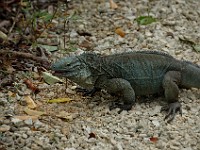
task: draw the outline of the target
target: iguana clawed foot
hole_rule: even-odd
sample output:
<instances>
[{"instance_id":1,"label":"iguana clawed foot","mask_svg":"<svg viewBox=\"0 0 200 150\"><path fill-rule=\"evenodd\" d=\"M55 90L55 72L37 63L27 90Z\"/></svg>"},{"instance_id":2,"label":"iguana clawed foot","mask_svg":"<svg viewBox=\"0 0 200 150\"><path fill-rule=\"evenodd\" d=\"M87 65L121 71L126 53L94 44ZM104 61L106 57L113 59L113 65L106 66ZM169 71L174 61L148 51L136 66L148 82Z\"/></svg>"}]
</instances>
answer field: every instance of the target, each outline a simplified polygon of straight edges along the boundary
<instances>
[{"instance_id":1,"label":"iguana clawed foot","mask_svg":"<svg viewBox=\"0 0 200 150\"><path fill-rule=\"evenodd\" d=\"M161 110L162 111L168 111L167 115L165 116L164 120L169 119L167 121L168 123L172 121L175 117L176 116L176 112L179 111L179 112L182 116L182 110L180 102L173 102L175 103L171 103L167 106L162 107Z\"/></svg>"},{"instance_id":2,"label":"iguana clawed foot","mask_svg":"<svg viewBox=\"0 0 200 150\"><path fill-rule=\"evenodd\" d=\"M92 90L88 90L86 89L81 87L77 87L76 90L78 92L82 92L83 94L83 96L94 96L95 93L101 89L96 88L90 89Z\"/></svg>"}]
</instances>

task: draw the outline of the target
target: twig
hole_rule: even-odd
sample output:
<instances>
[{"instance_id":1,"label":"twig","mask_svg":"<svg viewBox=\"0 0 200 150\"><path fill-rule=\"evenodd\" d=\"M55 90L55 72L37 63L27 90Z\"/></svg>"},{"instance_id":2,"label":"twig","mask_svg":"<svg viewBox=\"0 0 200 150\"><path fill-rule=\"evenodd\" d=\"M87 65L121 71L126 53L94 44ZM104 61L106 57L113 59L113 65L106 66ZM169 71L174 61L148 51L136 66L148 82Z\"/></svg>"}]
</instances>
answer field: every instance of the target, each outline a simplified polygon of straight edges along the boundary
<instances>
[{"instance_id":1,"label":"twig","mask_svg":"<svg viewBox=\"0 0 200 150\"><path fill-rule=\"evenodd\" d=\"M17 18L19 13L19 9L18 8L16 16L13 21L13 23L10 29L9 30L8 36L10 34L15 26Z\"/></svg>"},{"instance_id":2,"label":"twig","mask_svg":"<svg viewBox=\"0 0 200 150\"><path fill-rule=\"evenodd\" d=\"M8 50L0 50L0 55L9 54L10 54L14 57L18 57L21 58L19 57L29 59L39 62L47 64L50 64L50 61L45 57L44 56L40 57L34 56L33 54L21 52L14 51Z\"/></svg>"}]
</instances>

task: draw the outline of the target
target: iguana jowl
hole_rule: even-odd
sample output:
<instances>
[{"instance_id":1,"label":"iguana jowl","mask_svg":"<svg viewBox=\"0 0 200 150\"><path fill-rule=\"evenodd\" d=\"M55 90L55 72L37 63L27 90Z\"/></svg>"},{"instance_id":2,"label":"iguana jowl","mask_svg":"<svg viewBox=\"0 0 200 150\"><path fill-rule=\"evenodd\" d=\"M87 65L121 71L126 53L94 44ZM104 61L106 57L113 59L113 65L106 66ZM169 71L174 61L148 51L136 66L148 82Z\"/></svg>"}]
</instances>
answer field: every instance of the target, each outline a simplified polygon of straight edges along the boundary
<instances>
[{"instance_id":1,"label":"iguana jowl","mask_svg":"<svg viewBox=\"0 0 200 150\"><path fill-rule=\"evenodd\" d=\"M116 54L107 56L102 56L97 54L91 53L84 53L78 56L70 56L63 58L51 66L51 69L61 76L65 77L73 81L83 87L88 88L95 88L106 89L108 93L115 94L121 94L121 99L123 100L123 104L117 106L122 110L130 110L135 102L135 95L147 95L157 93L164 92L165 98L169 103L168 108L168 113L165 118L172 117L167 121L171 121L175 117L175 113L178 109L181 113L181 105L178 101L179 87L186 88L200 88L200 67L190 62L182 61L176 59L169 55L155 51L136 51L138 52L133 52Z\"/></svg>"}]
</instances>

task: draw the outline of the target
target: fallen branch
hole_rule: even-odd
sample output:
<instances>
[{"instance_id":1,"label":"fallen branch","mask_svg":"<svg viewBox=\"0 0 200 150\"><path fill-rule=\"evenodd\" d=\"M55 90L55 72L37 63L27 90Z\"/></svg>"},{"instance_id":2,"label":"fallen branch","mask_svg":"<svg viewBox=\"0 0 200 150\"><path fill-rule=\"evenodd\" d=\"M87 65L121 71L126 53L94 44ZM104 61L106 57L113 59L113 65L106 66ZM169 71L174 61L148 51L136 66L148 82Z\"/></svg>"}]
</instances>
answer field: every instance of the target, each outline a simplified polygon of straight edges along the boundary
<instances>
[{"instance_id":1,"label":"fallen branch","mask_svg":"<svg viewBox=\"0 0 200 150\"><path fill-rule=\"evenodd\" d=\"M49 65L50 63L51 62L47 59L48 58L44 56L40 57L34 56L33 54L21 52L8 50L0 50L0 55L10 54L14 57L25 58L25 59L29 59L42 63L44 63L44 65Z\"/></svg>"}]
</instances>

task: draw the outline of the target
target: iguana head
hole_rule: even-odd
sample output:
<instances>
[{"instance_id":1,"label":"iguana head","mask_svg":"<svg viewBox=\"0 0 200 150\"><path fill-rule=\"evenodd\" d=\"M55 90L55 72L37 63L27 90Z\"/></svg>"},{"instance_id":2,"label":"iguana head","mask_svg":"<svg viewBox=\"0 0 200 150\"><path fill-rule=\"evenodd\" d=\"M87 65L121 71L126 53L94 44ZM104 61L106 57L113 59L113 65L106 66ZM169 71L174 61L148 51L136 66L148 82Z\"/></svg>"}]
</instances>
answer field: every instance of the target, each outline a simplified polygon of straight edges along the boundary
<instances>
[{"instance_id":1,"label":"iguana head","mask_svg":"<svg viewBox=\"0 0 200 150\"><path fill-rule=\"evenodd\" d=\"M59 76L65 77L69 79L83 87L88 88L92 88L94 84L94 80L91 74L91 72L88 66L85 62L84 60L85 58L84 54L83 54L79 56L69 56L61 59L53 64L52 63L51 70L55 71L55 74Z\"/></svg>"}]
</instances>

